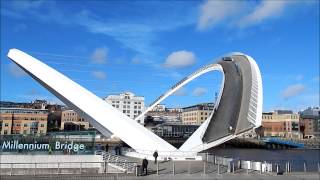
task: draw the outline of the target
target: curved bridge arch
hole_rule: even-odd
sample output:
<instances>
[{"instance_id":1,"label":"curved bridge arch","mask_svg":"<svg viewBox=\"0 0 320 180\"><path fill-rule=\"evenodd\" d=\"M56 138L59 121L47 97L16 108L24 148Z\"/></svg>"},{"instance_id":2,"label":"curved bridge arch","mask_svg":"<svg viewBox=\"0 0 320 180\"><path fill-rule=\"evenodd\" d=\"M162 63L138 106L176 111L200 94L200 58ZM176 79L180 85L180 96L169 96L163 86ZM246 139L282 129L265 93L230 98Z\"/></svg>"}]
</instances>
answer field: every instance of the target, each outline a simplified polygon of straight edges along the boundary
<instances>
[{"instance_id":1,"label":"curved bridge arch","mask_svg":"<svg viewBox=\"0 0 320 180\"><path fill-rule=\"evenodd\" d=\"M109 130L138 152L149 152L151 156L155 149L161 152L167 152L172 155L172 152L181 153L182 151L195 152L199 152L224 142L237 136L244 132L257 127L261 125L262 103L262 84L260 72L258 66L252 58L246 55L237 53L226 57L217 63L206 66L193 73L179 82L166 93L158 98L144 113L166 98L179 88L196 78L208 72L216 70L223 72L224 76L222 81L223 85L218 100L215 106L215 111L211 115L183 145L179 150L174 147L133 120L92 93L57 71L31 56L17 49L11 49L8 54L9 58L43 86L56 96L68 106L72 108L79 114L86 119L98 130L103 134L108 134ZM230 102L231 96L238 98L237 105L231 105L235 102ZM224 112L224 108L230 109L233 112ZM238 89L241 85L241 94ZM231 80L236 80L234 85ZM221 127L222 131L217 132ZM230 105L233 109L228 107ZM231 116L225 114L232 114Z\"/></svg>"}]
</instances>

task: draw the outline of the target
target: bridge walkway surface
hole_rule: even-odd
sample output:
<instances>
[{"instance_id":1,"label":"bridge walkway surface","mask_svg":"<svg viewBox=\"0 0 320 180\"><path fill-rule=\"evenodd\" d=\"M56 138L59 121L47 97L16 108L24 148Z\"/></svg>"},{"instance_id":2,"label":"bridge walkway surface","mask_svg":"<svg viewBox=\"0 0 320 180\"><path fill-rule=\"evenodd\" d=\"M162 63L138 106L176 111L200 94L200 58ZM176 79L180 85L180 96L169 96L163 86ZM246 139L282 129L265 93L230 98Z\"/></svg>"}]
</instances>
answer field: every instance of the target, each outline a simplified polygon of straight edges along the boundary
<instances>
[{"instance_id":1,"label":"bridge walkway surface","mask_svg":"<svg viewBox=\"0 0 320 180\"><path fill-rule=\"evenodd\" d=\"M302 143L296 142L292 140L286 140L277 138L269 137L267 138L263 138L262 141L268 144L274 144L285 145L291 147L300 148L304 148L304 144Z\"/></svg>"}]
</instances>

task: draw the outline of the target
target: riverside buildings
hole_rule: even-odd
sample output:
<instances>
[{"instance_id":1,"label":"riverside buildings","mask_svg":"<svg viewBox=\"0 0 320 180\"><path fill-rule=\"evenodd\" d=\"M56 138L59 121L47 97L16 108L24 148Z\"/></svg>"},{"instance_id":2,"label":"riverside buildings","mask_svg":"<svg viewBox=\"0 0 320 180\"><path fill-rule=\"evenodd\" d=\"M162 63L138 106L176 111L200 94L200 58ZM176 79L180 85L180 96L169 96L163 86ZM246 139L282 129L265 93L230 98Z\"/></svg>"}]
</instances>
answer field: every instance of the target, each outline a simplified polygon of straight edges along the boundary
<instances>
[{"instance_id":1,"label":"riverside buildings","mask_svg":"<svg viewBox=\"0 0 320 180\"><path fill-rule=\"evenodd\" d=\"M275 110L274 112L264 113L263 112L262 119L262 125L264 133L264 136L274 136L288 138L300 138L301 136L300 130L299 127L299 114L293 112L289 110Z\"/></svg>"},{"instance_id":2,"label":"riverside buildings","mask_svg":"<svg viewBox=\"0 0 320 180\"><path fill-rule=\"evenodd\" d=\"M214 108L214 103L201 103L203 104L199 104L182 108L182 122L183 124L194 125L199 125L203 123L211 114Z\"/></svg>"},{"instance_id":3,"label":"riverside buildings","mask_svg":"<svg viewBox=\"0 0 320 180\"><path fill-rule=\"evenodd\" d=\"M40 109L20 108L13 108L1 107L0 110L0 131L1 135L20 134L46 134L47 130L47 126L48 110L44 109Z\"/></svg>"},{"instance_id":4,"label":"riverside buildings","mask_svg":"<svg viewBox=\"0 0 320 180\"><path fill-rule=\"evenodd\" d=\"M133 119L137 117L143 111L145 107L145 98L141 96L135 96L135 94L131 92L125 92L118 95L110 95L103 99L117 109L125 114L129 117ZM137 119L137 122L143 124L144 120L144 117L139 118L141 119Z\"/></svg>"},{"instance_id":5,"label":"riverside buildings","mask_svg":"<svg viewBox=\"0 0 320 180\"><path fill-rule=\"evenodd\" d=\"M87 130L89 127L89 122L85 121L85 119L81 117L73 110L63 110L61 114L61 123L60 130Z\"/></svg>"},{"instance_id":6,"label":"riverside buildings","mask_svg":"<svg viewBox=\"0 0 320 180\"><path fill-rule=\"evenodd\" d=\"M150 116L152 117L154 121L165 122L177 123L181 123L181 119L182 109L180 108L166 108L165 105L161 104L160 104L158 105L157 105L150 111L146 113L146 116Z\"/></svg>"},{"instance_id":7,"label":"riverside buildings","mask_svg":"<svg viewBox=\"0 0 320 180\"><path fill-rule=\"evenodd\" d=\"M301 131L303 135L303 138L320 138L320 108L318 107L316 107L312 108L310 107L305 110L301 112L300 113L300 125Z\"/></svg>"}]
</instances>

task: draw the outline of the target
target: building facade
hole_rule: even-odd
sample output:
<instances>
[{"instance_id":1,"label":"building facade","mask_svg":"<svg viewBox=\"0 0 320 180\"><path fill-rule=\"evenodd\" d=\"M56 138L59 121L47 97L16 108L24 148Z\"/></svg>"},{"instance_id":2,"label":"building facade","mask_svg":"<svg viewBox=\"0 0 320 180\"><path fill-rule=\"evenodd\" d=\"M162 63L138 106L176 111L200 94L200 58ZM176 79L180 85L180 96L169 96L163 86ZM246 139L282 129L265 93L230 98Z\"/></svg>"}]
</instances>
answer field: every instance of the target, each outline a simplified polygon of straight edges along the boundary
<instances>
[{"instance_id":1,"label":"building facade","mask_svg":"<svg viewBox=\"0 0 320 180\"><path fill-rule=\"evenodd\" d=\"M199 125L203 123L211 114L214 108L214 103L201 103L203 104L199 104L187 107L182 108L182 123L184 124L195 125Z\"/></svg>"},{"instance_id":2,"label":"building facade","mask_svg":"<svg viewBox=\"0 0 320 180\"><path fill-rule=\"evenodd\" d=\"M161 137L166 138L189 138L199 127L199 125L190 125L178 123L163 123L165 124L160 124L150 129L154 132L154 133Z\"/></svg>"},{"instance_id":3,"label":"building facade","mask_svg":"<svg viewBox=\"0 0 320 180\"><path fill-rule=\"evenodd\" d=\"M301 136L300 130L299 127L299 114L295 113L291 111L283 110L275 110L277 111L262 114L262 122L263 132L264 136L273 136L287 138L300 138Z\"/></svg>"},{"instance_id":4,"label":"building facade","mask_svg":"<svg viewBox=\"0 0 320 180\"><path fill-rule=\"evenodd\" d=\"M310 107L305 110L301 112L300 113L300 128L303 135L303 138L320 138L320 111L319 107L310 108L312 107Z\"/></svg>"},{"instance_id":5,"label":"building facade","mask_svg":"<svg viewBox=\"0 0 320 180\"><path fill-rule=\"evenodd\" d=\"M141 96L136 96L131 92L124 92L126 93L122 93L119 95L110 95L105 98L104 99L104 100L117 109L128 116L129 117L133 119L137 117L138 115L142 113L145 108L145 98ZM137 122L143 124L144 122L144 117L141 117L141 118L137 120Z\"/></svg>"},{"instance_id":6,"label":"building facade","mask_svg":"<svg viewBox=\"0 0 320 180\"><path fill-rule=\"evenodd\" d=\"M65 110L61 112L61 123L60 130L87 130L89 127L89 122L86 121L81 117L73 110Z\"/></svg>"},{"instance_id":7,"label":"building facade","mask_svg":"<svg viewBox=\"0 0 320 180\"><path fill-rule=\"evenodd\" d=\"M1 135L18 134L46 134L47 130L47 126L48 110L44 109L40 109L18 108L13 108L1 107L0 110L0 131Z\"/></svg>"},{"instance_id":8,"label":"building facade","mask_svg":"<svg viewBox=\"0 0 320 180\"><path fill-rule=\"evenodd\" d=\"M166 108L165 105L159 104L161 105L156 105L152 110L146 113L146 116L150 116L153 117L153 120L156 121L166 122L181 123L181 119L182 109L176 108Z\"/></svg>"}]
</instances>

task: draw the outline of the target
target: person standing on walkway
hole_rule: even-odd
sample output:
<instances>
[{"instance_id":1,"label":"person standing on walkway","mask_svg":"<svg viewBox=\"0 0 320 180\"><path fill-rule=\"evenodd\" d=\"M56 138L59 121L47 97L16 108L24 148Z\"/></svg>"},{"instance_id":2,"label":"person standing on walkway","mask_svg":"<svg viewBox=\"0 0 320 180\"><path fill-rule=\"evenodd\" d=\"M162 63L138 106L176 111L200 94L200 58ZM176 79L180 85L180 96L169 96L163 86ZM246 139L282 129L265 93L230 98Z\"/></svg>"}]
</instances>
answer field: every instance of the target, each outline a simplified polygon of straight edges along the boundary
<instances>
[{"instance_id":1,"label":"person standing on walkway","mask_svg":"<svg viewBox=\"0 0 320 180\"><path fill-rule=\"evenodd\" d=\"M105 146L105 150L107 153L109 149L109 145L107 143Z\"/></svg>"},{"instance_id":2,"label":"person standing on walkway","mask_svg":"<svg viewBox=\"0 0 320 180\"><path fill-rule=\"evenodd\" d=\"M148 173L147 171L148 161L146 158L147 157L145 157L142 162L142 173L143 173L145 169L145 175L149 174Z\"/></svg>"},{"instance_id":3,"label":"person standing on walkway","mask_svg":"<svg viewBox=\"0 0 320 180\"><path fill-rule=\"evenodd\" d=\"M157 150L153 153L154 160L155 159L154 163L156 164L157 162L158 153Z\"/></svg>"}]
</instances>

